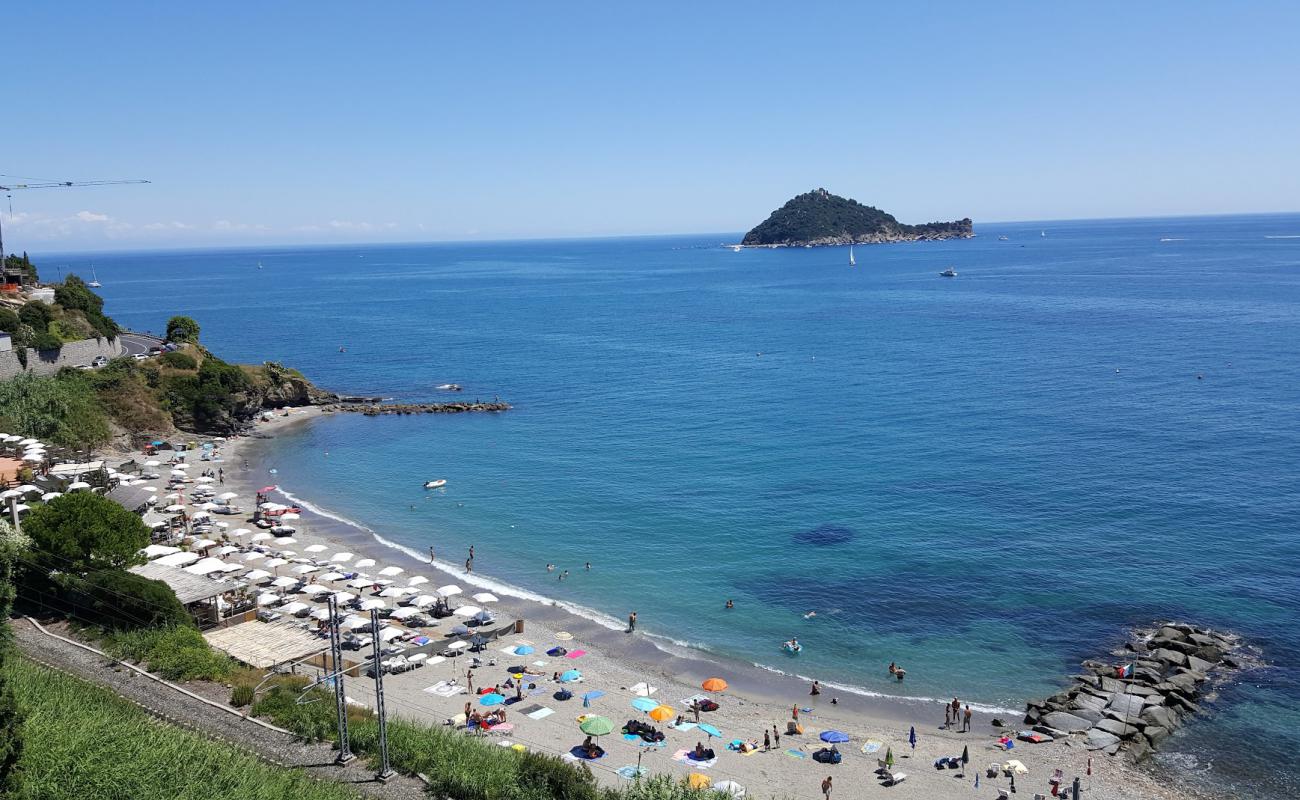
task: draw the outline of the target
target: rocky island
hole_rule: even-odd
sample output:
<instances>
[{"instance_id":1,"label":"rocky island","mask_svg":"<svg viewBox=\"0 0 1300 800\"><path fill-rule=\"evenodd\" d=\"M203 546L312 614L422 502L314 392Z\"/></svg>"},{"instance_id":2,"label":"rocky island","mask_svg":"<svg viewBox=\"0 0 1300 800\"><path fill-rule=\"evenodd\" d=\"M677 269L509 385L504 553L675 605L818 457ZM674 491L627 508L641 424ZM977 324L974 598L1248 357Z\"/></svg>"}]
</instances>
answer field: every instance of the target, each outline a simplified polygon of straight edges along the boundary
<instances>
[{"instance_id":1,"label":"rocky island","mask_svg":"<svg viewBox=\"0 0 1300 800\"><path fill-rule=\"evenodd\" d=\"M965 238L973 237L971 218L950 222L933 222L917 225L904 224L888 213L853 200L832 194L822 187L793 198L744 236L741 245L775 247L843 245Z\"/></svg>"}]
</instances>

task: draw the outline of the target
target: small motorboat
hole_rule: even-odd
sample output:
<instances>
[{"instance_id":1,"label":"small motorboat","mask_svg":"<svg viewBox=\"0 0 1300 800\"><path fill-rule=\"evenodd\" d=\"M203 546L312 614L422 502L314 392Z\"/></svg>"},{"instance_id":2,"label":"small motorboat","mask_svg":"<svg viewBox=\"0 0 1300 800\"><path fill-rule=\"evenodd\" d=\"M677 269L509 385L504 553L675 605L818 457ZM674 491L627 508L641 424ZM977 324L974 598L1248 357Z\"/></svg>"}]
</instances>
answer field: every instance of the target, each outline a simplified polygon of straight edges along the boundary
<instances>
[{"instance_id":1,"label":"small motorboat","mask_svg":"<svg viewBox=\"0 0 1300 800\"><path fill-rule=\"evenodd\" d=\"M950 267L940 272L940 276L947 277L957 277L958 273L954 268Z\"/></svg>"},{"instance_id":2,"label":"small motorboat","mask_svg":"<svg viewBox=\"0 0 1300 800\"><path fill-rule=\"evenodd\" d=\"M425 482L423 485L425 489L431 489L440 488L446 485L447 481L444 479L438 479Z\"/></svg>"},{"instance_id":3,"label":"small motorboat","mask_svg":"<svg viewBox=\"0 0 1300 800\"><path fill-rule=\"evenodd\" d=\"M803 647L795 640L790 640L783 643L782 648L785 652L792 655L796 655L800 653Z\"/></svg>"},{"instance_id":4,"label":"small motorboat","mask_svg":"<svg viewBox=\"0 0 1300 800\"><path fill-rule=\"evenodd\" d=\"M437 390L459 392L457 391L462 391L462 387L460 385L452 383L447 383L435 387Z\"/></svg>"}]
</instances>

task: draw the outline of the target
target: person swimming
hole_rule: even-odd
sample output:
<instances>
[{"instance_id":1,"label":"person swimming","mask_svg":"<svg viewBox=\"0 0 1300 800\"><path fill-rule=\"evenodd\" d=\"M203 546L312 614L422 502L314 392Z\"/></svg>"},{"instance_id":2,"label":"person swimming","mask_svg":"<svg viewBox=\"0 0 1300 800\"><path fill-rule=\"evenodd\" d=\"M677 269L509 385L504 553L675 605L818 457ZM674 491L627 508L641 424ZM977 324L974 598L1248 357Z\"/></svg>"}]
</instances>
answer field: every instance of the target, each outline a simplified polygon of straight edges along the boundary
<instances>
[{"instance_id":1,"label":"person swimming","mask_svg":"<svg viewBox=\"0 0 1300 800\"><path fill-rule=\"evenodd\" d=\"M804 619L811 619L817 616L816 611L811 610L804 615Z\"/></svg>"}]
</instances>

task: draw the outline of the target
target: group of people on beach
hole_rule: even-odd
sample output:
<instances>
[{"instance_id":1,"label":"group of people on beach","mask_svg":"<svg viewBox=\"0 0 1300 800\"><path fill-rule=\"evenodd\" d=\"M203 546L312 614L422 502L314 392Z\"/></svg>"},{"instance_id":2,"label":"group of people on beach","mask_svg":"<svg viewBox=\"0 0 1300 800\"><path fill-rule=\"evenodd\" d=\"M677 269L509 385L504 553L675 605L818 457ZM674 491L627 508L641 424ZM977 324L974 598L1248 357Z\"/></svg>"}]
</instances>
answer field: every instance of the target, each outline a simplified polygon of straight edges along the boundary
<instances>
[{"instance_id":1,"label":"group of people on beach","mask_svg":"<svg viewBox=\"0 0 1300 800\"><path fill-rule=\"evenodd\" d=\"M960 732L969 732L971 725L973 713L968 703L964 709L958 698L954 697L951 703L945 705L945 718L944 729L950 729L956 725L960 725Z\"/></svg>"}]
</instances>

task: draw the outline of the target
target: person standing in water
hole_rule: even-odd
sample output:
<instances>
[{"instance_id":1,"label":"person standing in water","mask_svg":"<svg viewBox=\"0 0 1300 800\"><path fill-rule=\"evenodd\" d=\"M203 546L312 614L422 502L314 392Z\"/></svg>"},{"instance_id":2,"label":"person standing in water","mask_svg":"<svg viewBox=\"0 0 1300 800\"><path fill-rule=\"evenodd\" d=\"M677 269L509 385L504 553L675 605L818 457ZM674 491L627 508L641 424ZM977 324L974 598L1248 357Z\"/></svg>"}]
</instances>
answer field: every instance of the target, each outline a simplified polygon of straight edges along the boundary
<instances>
[{"instance_id":1,"label":"person standing in water","mask_svg":"<svg viewBox=\"0 0 1300 800\"><path fill-rule=\"evenodd\" d=\"M630 613L628 619L628 626L627 633L634 633L636 628L637 620L637 613L635 610Z\"/></svg>"},{"instance_id":2,"label":"person standing in water","mask_svg":"<svg viewBox=\"0 0 1300 800\"><path fill-rule=\"evenodd\" d=\"M430 564L435 564L435 549L432 545L429 549Z\"/></svg>"},{"instance_id":3,"label":"person standing in water","mask_svg":"<svg viewBox=\"0 0 1300 800\"><path fill-rule=\"evenodd\" d=\"M467 558L465 562L465 569L466 573L472 573L472 558Z\"/></svg>"}]
</instances>

